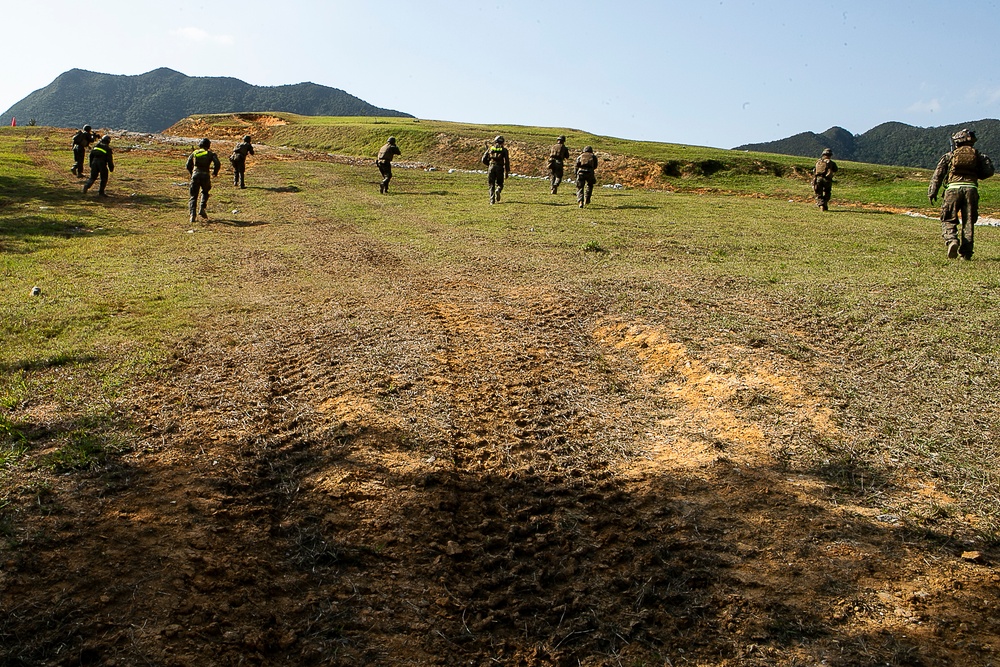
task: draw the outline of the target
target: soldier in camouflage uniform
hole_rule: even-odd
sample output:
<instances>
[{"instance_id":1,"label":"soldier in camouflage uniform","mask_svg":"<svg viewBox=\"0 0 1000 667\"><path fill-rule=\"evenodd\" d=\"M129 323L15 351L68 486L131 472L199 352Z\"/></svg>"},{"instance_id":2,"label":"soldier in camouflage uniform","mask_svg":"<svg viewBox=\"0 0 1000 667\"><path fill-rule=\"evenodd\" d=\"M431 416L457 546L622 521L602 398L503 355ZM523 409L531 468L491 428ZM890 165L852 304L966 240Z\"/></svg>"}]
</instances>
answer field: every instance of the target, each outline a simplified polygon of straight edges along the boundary
<instances>
[{"instance_id":1,"label":"soldier in camouflage uniform","mask_svg":"<svg viewBox=\"0 0 1000 667\"><path fill-rule=\"evenodd\" d=\"M816 162L812 183L815 196L816 204L822 211L827 211L831 193L833 177L838 169L837 165L832 159L832 150L826 147L822 153L821 158Z\"/></svg>"},{"instance_id":2,"label":"soldier in camouflage uniform","mask_svg":"<svg viewBox=\"0 0 1000 667\"><path fill-rule=\"evenodd\" d=\"M201 204L198 213L201 217L207 219L207 203L211 186L211 178L218 175L221 165L219 158L214 152L210 150L211 143L209 139L203 138L199 143L199 147L189 157L186 164L186 168L191 175L189 194L189 222L195 222L195 214L199 196L201 193Z\"/></svg>"},{"instance_id":3,"label":"soldier in camouflage uniform","mask_svg":"<svg viewBox=\"0 0 1000 667\"><path fill-rule=\"evenodd\" d=\"M391 163L394 156L401 155L401 150L397 147L395 137L390 136L385 144L380 148L377 157L376 164L383 179L380 184L380 193L387 194L389 189L389 184L392 178L392 174Z\"/></svg>"},{"instance_id":4,"label":"soldier in camouflage uniform","mask_svg":"<svg viewBox=\"0 0 1000 667\"><path fill-rule=\"evenodd\" d=\"M994 169L990 158L973 147L977 137L973 131L964 128L952 136L954 149L941 157L930 182L928 196L933 205L936 201L939 189L943 183L946 187L941 208L942 235L946 244L948 258L954 259L960 256L965 260L971 260L974 248L974 227L978 217L978 181L994 175ZM961 238L958 232L961 224Z\"/></svg>"},{"instance_id":5,"label":"soldier in camouflage uniform","mask_svg":"<svg viewBox=\"0 0 1000 667\"><path fill-rule=\"evenodd\" d=\"M504 140L503 136L497 136L494 141L494 145L486 150L481 161L488 166L488 180L490 196L490 204L499 203L504 185L504 179L510 175L510 163L509 152L504 146Z\"/></svg>"},{"instance_id":6,"label":"soldier in camouflage uniform","mask_svg":"<svg viewBox=\"0 0 1000 667\"><path fill-rule=\"evenodd\" d=\"M91 150L89 158L90 176L83 186L82 192L86 193L95 182L100 178L99 196L107 197L105 190L109 177L109 173L114 171L113 153L110 144L111 139L110 135L104 135L100 140Z\"/></svg>"},{"instance_id":7,"label":"soldier in camouflage uniform","mask_svg":"<svg viewBox=\"0 0 1000 667\"><path fill-rule=\"evenodd\" d=\"M592 147L586 146L581 154L577 159L575 165L575 174L577 189L577 199L579 207L583 208L585 204L589 204L591 199L593 188L596 183L595 171L598 163L598 161Z\"/></svg>"},{"instance_id":8,"label":"soldier in camouflage uniform","mask_svg":"<svg viewBox=\"0 0 1000 667\"><path fill-rule=\"evenodd\" d=\"M254 154L254 149L252 143L252 139L250 135L243 136L242 142L236 145L230 157L230 162L234 171L234 186L243 189L245 188L245 174L247 157Z\"/></svg>"},{"instance_id":9,"label":"soldier in camouflage uniform","mask_svg":"<svg viewBox=\"0 0 1000 667\"><path fill-rule=\"evenodd\" d=\"M569 151L565 144L566 136L558 136L556 144L551 147L549 158L548 167L550 178L551 194L556 194L564 174L564 160L570 157Z\"/></svg>"},{"instance_id":10,"label":"soldier in camouflage uniform","mask_svg":"<svg viewBox=\"0 0 1000 667\"><path fill-rule=\"evenodd\" d=\"M96 132L93 132L90 125L85 125L82 129L77 131L72 139L72 144L74 159L74 165L71 169L71 173L75 174L79 178L84 178L84 160L86 156L88 147L93 143L98 141L100 137Z\"/></svg>"}]
</instances>

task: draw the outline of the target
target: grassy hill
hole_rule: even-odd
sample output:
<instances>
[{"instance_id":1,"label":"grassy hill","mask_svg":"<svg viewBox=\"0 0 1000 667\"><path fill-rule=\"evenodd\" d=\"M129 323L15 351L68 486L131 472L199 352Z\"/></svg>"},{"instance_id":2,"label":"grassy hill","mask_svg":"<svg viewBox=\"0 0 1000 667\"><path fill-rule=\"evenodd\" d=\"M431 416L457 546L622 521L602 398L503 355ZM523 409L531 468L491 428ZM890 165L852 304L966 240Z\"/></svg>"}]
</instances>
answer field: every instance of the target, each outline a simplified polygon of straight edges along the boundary
<instances>
[{"instance_id":1,"label":"grassy hill","mask_svg":"<svg viewBox=\"0 0 1000 667\"><path fill-rule=\"evenodd\" d=\"M498 133L505 136L515 173L540 177L545 174L548 150L559 134L565 135L574 160L585 145L593 145L600 159L599 179L602 183L685 192L712 192L774 197L804 201L813 198L809 184L816 159L654 142L643 142L600 136L569 128L544 128L520 126L489 126L420 119L384 119L352 117L306 117L289 114L220 114L189 117L168 129L167 134L189 137L208 136L224 144L250 133L257 141L319 153L373 158L388 136L396 136L405 160L443 168L474 170L484 168L479 161L487 143ZM927 170L860 163L838 160L839 169L833 197L860 205L871 204L934 213L925 196L930 175ZM983 184L983 207L991 207L992 182Z\"/></svg>"},{"instance_id":2,"label":"grassy hill","mask_svg":"<svg viewBox=\"0 0 1000 667\"><path fill-rule=\"evenodd\" d=\"M120 135L108 199L82 195L68 172L70 129L0 127L0 664L426 665L449 664L554 665L982 665L994 658L1000 625L993 611L1000 528L996 433L1000 430L1000 349L995 335L1000 283L1000 230L980 228L975 262L947 261L937 221L894 213L900 202L919 201L927 175L859 164L845 166L830 213L808 203L808 187L793 169L745 174L754 154L620 141L567 130L573 149L589 141L615 165L680 163L679 176L658 172L648 188L598 189L591 208L577 209L571 187L553 197L538 179L512 178L501 205L488 206L484 175L448 170L499 130L517 147L516 172L540 163L553 129L311 119L277 126L249 163L246 190L232 189L226 171L215 181L208 223L187 223L186 141ZM397 169L392 194L381 196L371 156L388 131L399 136L404 158L442 167ZM231 116L191 127L222 142L251 120Z\"/></svg>"}]
</instances>

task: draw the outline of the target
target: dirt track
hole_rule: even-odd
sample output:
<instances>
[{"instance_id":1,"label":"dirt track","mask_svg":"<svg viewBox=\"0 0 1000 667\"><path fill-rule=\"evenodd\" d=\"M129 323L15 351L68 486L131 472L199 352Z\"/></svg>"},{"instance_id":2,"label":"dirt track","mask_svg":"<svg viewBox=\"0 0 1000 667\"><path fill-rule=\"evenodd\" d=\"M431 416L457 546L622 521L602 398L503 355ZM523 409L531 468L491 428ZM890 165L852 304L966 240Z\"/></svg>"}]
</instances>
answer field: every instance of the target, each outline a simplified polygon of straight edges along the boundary
<instances>
[{"instance_id":1,"label":"dirt track","mask_svg":"<svg viewBox=\"0 0 1000 667\"><path fill-rule=\"evenodd\" d=\"M38 512L20 550L3 552L4 664L115 665L989 665L1000 648L995 604L1000 580L988 564L961 559L953 546L908 533L830 484L788 468L780 454L836 434L833 411L821 389L822 364L804 365L759 349L711 345L692 351L670 321L622 321L604 297L520 273L499 258L468 269L430 270L352 230L316 222L315 271L344 275L343 292L327 295L287 293L280 254L264 249L247 250L236 269L272 309L218 315L197 338L179 345L169 374L135 391L126 406L143 433L143 444L108 471L67 481L58 505Z\"/></svg>"}]
</instances>

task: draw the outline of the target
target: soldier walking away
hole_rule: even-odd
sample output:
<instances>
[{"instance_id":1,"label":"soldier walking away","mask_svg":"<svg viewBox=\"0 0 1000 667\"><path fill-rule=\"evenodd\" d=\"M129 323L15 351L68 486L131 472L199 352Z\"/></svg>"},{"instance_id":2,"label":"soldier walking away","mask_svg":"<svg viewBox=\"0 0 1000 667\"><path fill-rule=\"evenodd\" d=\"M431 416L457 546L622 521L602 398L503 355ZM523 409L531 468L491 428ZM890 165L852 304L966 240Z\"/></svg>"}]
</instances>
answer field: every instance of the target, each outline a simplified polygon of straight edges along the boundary
<instances>
[{"instance_id":1,"label":"soldier walking away","mask_svg":"<svg viewBox=\"0 0 1000 667\"><path fill-rule=\"evenodd\" d=\"M82 190L84 194L100 178L99 196L107 197L105 190L109 177L109 172L114 172L113 154L110 144L111 139L110 135L104 135L96 145L91 149L89 158L90 176L83 186Z\"/></svg>"},{"instance_id":2,"label":"soldier walking away","mask_svg":"<svg viewBox=\"0 0 1000 667\"><path fill-rule=\"evenodd\" d=\"M377 155L376 161L376 165L382 177L380 184L380 193L387 194L389 190L389 184L392 178L392 174L391 163L394 156L401 155L401 150L397 147L395 137L390 136L385 144L380 149Z\"/></svg>"},{"instance_id":3,"label":"soldier walking away","mask_svg":"<svg viewBox=\"0 0 1000 667\"><path fill-rule=\"evenodd\" d=\"M832 159L833 152L830 148L825 148L822 153L821 158L816 162L812 182L816 204L822 210L827 212L832 189L833 178L838 169L837 165Z\"/></svg>"},{"instance_id":4,"label":"soldier walking away","mask_svg":"<svg viewBox=\"0 0 1000 667\"><path fill-rule=\"evenodd\" d=\"M551 194L555 195L562 180L564 173L564 167L563 160L570 158L569 149L565 146L566 136L558 136L556 144L551 147L550 152L548 166L551 190Z\"/></svg>"},{"instance_id":5,"label":"soldier walking away","mask_svg":"<svg viewBox=\"0 0 1000 667\"><path fill-rule=\"evenodd\" d=\"M87 154L87 148L93 143L98 141L101 136L94 132L93 133L90 125L85 125L82 129L77 131L72 138L72 145L74 160L74 165L71 169L71 173L75 174L79 178L84 178L84 160Z\"/></svg>"},{"instance_id":6,"label":"soldier walking away","mask_svg":"<svg viewBox=\"0 0 1000 667\"><path fill-rule=\"evenodd\" d=\"M209 139L204 138L199 142L199 146L189 157L186 164L186 168L191 175L189 194L189 221L193 223L200 193L202 198L198 215L207 220L207 203L211 186L211 178L218 175L221 165L219 158L214 152L210 150L211 143Z\"/></svg>"},{"instance_id":7,"label":"soldier walking away","mask_svg":"<svg viewBox=\"0 0 1000 667\"><path fill-rule=\"evenodd\" d=\"M581 154L577 159L575 165L575 176L577 188L577 199L579 207L583 208L585 204L590 205L593 188L596 183L595 171L598 163L598 160L591 146L586 146Z\"/></svg>"},{"instance_id":8,"label":"soldier walking away","mask_svg":"<svg viewBox=\"0 0 1000 667\"><path fill-rule=\"evenodd\" d=\"M252 144L250 134L243 137L242 142L235 146L229 159L234 171L234 186L243 189L245 188L245 175L247 155L254 155L254 149Z\"/></svg>"},{"instance_id":9,"label":"soldier walking away","mask_svg":"<svg viewBox=\"0 0 1000 667\"><path fill-rule=\"evenodd\" d=\"M935 204L941 184L946 185L941 210L942 235L946 244L948 258L954 259L960 256L965 260L971 260L974 248L974 229L978 216L978 181L994 175L994 167L990 158L973 147L977 137L973 130L963 129L952 135L953 149L941 157L930 181L928 196L931 203Z\"/></svg>"},{"instance_id":10,"label":"soldier walking away","mask_svg":"<svg viewBox=\"0 0 1000 667\"><path fill-rule=\"evenodd\" d=\"M509 152L504 146L504 137L497 135L494 140L494 145L488 148L482 158L483 164L488 166L488 180L491 205L500 202L505 179L510 173L510 163Z\"/></svg>"}]
</instances>

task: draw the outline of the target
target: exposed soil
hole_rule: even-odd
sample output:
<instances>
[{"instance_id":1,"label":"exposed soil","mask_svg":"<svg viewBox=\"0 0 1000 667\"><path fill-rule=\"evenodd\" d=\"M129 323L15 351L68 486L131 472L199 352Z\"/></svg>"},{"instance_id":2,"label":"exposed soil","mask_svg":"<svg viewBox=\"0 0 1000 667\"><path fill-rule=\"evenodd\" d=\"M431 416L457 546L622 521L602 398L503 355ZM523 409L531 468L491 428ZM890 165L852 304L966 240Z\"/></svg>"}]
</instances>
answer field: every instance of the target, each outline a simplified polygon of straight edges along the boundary
<instances>
[{"instance_id":1,"label":"exposed soil","mask_svg":"<svg viewBox=\"0 0 1000 667\"><path fill-rule=\"evenodd\" d=\"M54 478L46 492L24 485L11 501L20 508L0 553L0 665L992 665L1000 651L999 581L990 552L970 553L958 537L913 531L861 503L854 487L786 465L798 446L837 436L836 408L822 392L823 361L797 362L768 350L711 343L691 350L669 319L621 321L600 300L541 279L531 284L510 276L499 257L489 271L425 269L351 228L316 220L315 270L344 274L343 294L287 295L280 256L266 249L248 250L234 270L273 307L266 312L218 314L197 337L178 346L169 374L136 389L119 408L142 433L141 444L105 470ZM58 420L45 405L26 405L19 416L38 425ZM940 495L931 480L914 480L914 497Z\"/></svg>"}]
</instances>

